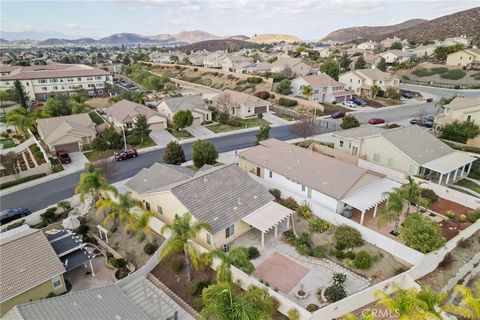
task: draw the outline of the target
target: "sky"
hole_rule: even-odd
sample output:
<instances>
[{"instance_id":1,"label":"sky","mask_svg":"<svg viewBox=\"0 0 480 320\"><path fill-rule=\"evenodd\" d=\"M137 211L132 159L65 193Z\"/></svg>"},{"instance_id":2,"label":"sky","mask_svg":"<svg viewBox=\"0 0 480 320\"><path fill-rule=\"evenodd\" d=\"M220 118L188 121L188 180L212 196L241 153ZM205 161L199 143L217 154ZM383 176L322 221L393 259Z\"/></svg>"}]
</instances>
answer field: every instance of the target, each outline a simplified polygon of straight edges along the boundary
<instances>
[{"instance_id":1,"label":"sky","mask_svg":"<svg viewBox=\"0 0 480 320\"><path fill-rule=\"evenodd\" d=\"M202 30L216 35L227 36L242 34L250 37L256 34L269 33L294 34L305 40L316 40L337 29L346 27L370 25L389 25L415 18L430 19L475 7L480 5L480 0L330 0L148 0L81 0L45 1L1 0L0 5L0 30L12 32L28 31L57 32L75 37L89 36L96 39L116 33L136 33L144 35L152 35L164 33L175 33L188 30Z\"/></svg>"}]
</instances>

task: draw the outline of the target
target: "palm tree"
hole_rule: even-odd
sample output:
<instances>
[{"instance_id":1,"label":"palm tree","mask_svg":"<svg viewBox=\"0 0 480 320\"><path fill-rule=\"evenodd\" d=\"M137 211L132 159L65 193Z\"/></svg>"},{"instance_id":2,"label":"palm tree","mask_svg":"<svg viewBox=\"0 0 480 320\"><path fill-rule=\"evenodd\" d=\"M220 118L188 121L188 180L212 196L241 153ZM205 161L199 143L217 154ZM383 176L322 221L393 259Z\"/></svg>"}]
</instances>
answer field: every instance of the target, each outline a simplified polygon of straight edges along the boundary
<instances>
[{"instance_id":1,"label":"palm tree","mask_svg":"<svg viewBox=\"0 0 480 320\"><path fill-rule=\"evenodd\" d=\"M410 176L408 176L408 182L397 189L400 194L400 196L404 198L408 203L408 212L410 212L410 206L413 205L418 208L420 206L427 207L429 203L427 199L422 196L422 188L419 186L423 183L418 183Z\"/></svg>"},{"instance_id":2,"label":"palm tree","mask_svg":"<svg viewBox=\"0 0 480 320\"><path fill-rule=\"evenodd\" d=\"M246 273L251 274L255 269L253 265L248 258L248 249L243 247L237 247L232 249L226 253L223 250L217 249L211 252L212 257L217 257L221 260L220 264L217 269L217 282L232 282L231 266L233 265L237 267Z\"/></svg>"},{"instance_id":3,"label":"palm tree","mask_svg":"<svg viewBox=\"0 0 480 320\"><path fill-rule=\"evenodd\" d=\"M128 192L124 194L114 194L113 197L108 194L103 198L98 200L96 203L97 207L97 214L106 212L108 209L109 213L104 219L103 224L106 224L113 221L116 226L117 219L122 223L126 224L126 229L133 225L135 220L135 214L131 212L134 207L142 208L142 202L138 200L131 197L131 192Z\"/></svg>"},{"instance_id":4,"label":"palm tree","mask_svg":"<svg viewBox=\"0 0 480 320\"><path fill-rule=\"evenodd\" d=\"M313 90L312 86L308 85L302 85L300 88L304 97L304 98L308 100L313 94Z\"/></svg>"},{"instance_id":5,"label":"palm tree","mask_svg":"<svg viewBox=\"0 0 480 320\"><path fill-rule=\"evenodd\" d=\"M19 129L22 133L26 134L29 129L34 129L36 120L36 114L28 112L25 108L20 108L10 111L6 115L7 124L15 127Z\"/></svg>"},{"instance_id":6,"label":"palm tree","mask_svg":"<svg viewBox=\"0 0 480 320\"><path fill-rule=\"evenodd\" d=\"M401 218L404 212L404 208L405 200L398 191L399 190L395 190L387 193L388 195L386 207L382 210L380 218L378 222L379 226L384 225L395 222L395 227L394 232L397 233Z\"/></svg>"},{"instance_id":7,"label":"palm tree","mask_svg":"<svg viewBox=\"0 0 480 320\"><path fill-rule=\"evenodd\" d=\"M253 286L249 287L248 290L240 294L236 292L232 284L227 282L220 282L203 289L202 296L204 307L201 312L199 319L206 320L216 319L241 320L270 319L275 310L273 299L269 296L266 288L261 288Z\"/></svg>"},{"instance_id":8,"label":"palm tree","mask_svg":"<svg viewBox=\"0 0 480 320\"><path fill-rule=\"evenodd\" d=\"M115 187L112 186L107 183L107 180L103 174L102 170L95 168L92 164L88 163L85 166L85 171L80 176L80 180L78 185L75 190L76 193L80 193L80 199L83 203L85 195L90 194L96 201L100 196L102 191L111 192L117 194L118 192Z\"/></svg>"},{"instance_id":9,"label":"palm tree","mask_svg":"<svg viewBox=\"0 0 480 320\"><path fill-rule=\"evenodd\" d=\"M196 237L199 232L205 230L209 230L211 227L209 223L201 221L197 221L193 222L191 214L187 212L181 216L176 214L172 223L164 225L161 230L162 235L166 231L170 231L172 234L165 242L159 256L159 261L160 261L174 254L183 252L187 269L188 281L192 281L192 265L198 270L209 265L211 260L209 255L205 253L200 253L196 245L192 240Z\"/></svg>"},{"instance_id":10,"label":"palm tree","mask_svg":"<svg viewBox=\"0 0 480 320\"><path fill-rule=\"evenodd\" d=\"M147 239L150 239L150 236L152 232L150 227L149 224L151 218L153 214L150 211L144 210L139 214L135 214L133 217L132 222L128 227L131 230L138 232L140 232L147 236Z\"/></svg>"},{"instance_id":11,"label":"palm tree","mask_svg":"<svg viewBox=\"0 0 480 320\"><path fill-rule=\"evenodd\" d=\"M456 305L449 304L441 307L446 312L459 317L470 320L476 319L480 319L480 280L475 283L476 288L476 292L469 288L464 286L460 285L455 286L454 292L461 295L461 301Z\"/></svg>"},{"instance_id":12,"label":"palm tree","mask_svg":"<svg viewBox=\"0 0 480 320\"><path fill-rule=\"evenodd\" d=\"M376 85L372 85L370 89L372 98L375 99L375 98L380 91L382 89L378 86Z\"/></svg>"}]
</instances>

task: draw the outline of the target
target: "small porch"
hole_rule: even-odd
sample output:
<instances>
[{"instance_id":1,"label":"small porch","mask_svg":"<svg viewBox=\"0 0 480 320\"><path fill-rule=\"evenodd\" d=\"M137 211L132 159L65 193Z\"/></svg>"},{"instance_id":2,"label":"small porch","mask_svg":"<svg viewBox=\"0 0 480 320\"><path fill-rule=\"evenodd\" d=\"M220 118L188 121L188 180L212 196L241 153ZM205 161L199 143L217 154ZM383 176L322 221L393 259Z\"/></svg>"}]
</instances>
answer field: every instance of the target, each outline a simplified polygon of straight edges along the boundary
<instances>
[{"instance_id":1,"label":"small porch","mask_svg":"<svg viewBox=\"0 0 480 320\"><path fill-rule=\"evenodd\" d=\"M431 161L424 164L420 167L419 174L429 180L441 184L447 185L468 176L472 167L472 164L477 158L465 152L459 152L457 151L437 159Z\"/></svg>"}]
</instances>

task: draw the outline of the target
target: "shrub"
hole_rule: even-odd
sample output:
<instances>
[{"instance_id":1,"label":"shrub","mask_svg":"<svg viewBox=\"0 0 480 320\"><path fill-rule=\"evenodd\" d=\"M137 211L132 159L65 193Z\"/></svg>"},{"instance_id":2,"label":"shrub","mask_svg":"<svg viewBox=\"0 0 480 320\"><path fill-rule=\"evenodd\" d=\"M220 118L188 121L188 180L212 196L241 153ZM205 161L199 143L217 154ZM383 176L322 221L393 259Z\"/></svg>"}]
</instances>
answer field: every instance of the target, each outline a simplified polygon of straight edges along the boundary
<instances>
[{"instance_id":1,"label":"shrub","mask_svg":"<svg viewBox=\"0 0 480 320\"><path fill-rule=\"evenodd\" d=\"M337 228L335 232L335 238L338 244L344 245L347 248L351 248L362 245L363 244L363 240L359 231L349 226L343 225Z\"/></svg>"},{"instance_id":2,"label":"shrub","mask_svg":"<svg viewBox=\"0 0 480 320\"><path fill-rule=\"evenodd\" d=\"M478 220L480 219L480 209L475 209L477 210L472 211L467 214L467 219L470 223L474 223Z\"/></svg>"},{"instance_id":3,"label":"shrub","mask_svg":"<svg viewBox=\"0 0 480 320\"><path fill-rule=\"evenodd\" d=\"M175 260L174 259L171 263L171 268L173 272L178 273L183 269L183 261L179 259Z\"/></svg>"},{"instance_id":4,"label":"shrub","mask_svg":"<svg viewBox=\"0 0 480 320\"><path fill-rule=\"evenodd\" d=\"M198 282L191 285L187 290L191 295L194 295L201 294L203 289L209 286L211 283L210 279L205 279L207 280L202 280Z\"/></svg>"},{"instance_id":5,"label":"shrub","mask_svg":"<svg viewBox=\"0 0 480 320\"><path fill-rule=\"evenodd\" d=\"M273 188L275 189L269 189L269 191L274 197L276 201L280 200L281 196L281 191L279 189Z\"/></svg>"},{"instance_id":6,"label":"shrub","mask_svg":"<svg viewBox=\"0 0 480 320\"><path fill-rule=\"evenodd\" d=\"M306 307L307 311L312 312L313 312L319 309L320 307L318 305L314 304L310 304Z\"/></svg>"},{"instance_id":7,"label":"shrub","mask_svg":"<svg viewBox=\"0 0 480 320\"><path fill-rule=\"evenodd\" d=\"M281 204L286 207L292 210L296 210L298 208L298 204L294 198L290 197L287 198L282 200Z\"/></svg>"},{"instance_id":8,"label":"shrub","mask_svg":"<svg viewBox=\"0 0 480 320\"><path fill-rule=\"evenodd\" d=\"M363 251L358 252L355 257L354 262L355 267L359 269L367 269L371 267L372 263L372 258L370 254L366 251L362 250Z\"/></svg>"},{"instance_id":9,"label":"shrub","mask_svg":"<svg viewBox=\"0 0 480 320\"><path fill-rule=\"evenodd\" d=\"M49 293L46 298L51 298L56 297L56 294L53 292L49 292Z\"/></svg>"},{"instance_id":10,"label":"shrub","mask_svg":"<svg viewBox=\"0 0 480 320\"><path fill-rule=\"evenodd\" d=\"M107 251L106 254L107 260L109 260L114 257L112 253Z\"/></svg>"},{"instance_id":11,"label":"shrub","mask_svg":"<svg viewBox=\"0 0 480 320\"><path fill-rule=\"evenodd\" d=\"M131 134L133 135L128 135L126 138L128 144L133 145L135 146L140 144L141 142L141 140L139 136L135 135Z\"/></svg>"},{"instance_id":12,"label":"shrub","mask_svg":"<svg viewBox=\"0 0 480 320\"><path fill-rule=\"evenodd\" d=\"M5 231L11 230L21 226L24 224L25 220L23 219L20 220L11 224L6 227Z\"/></svg>"},{"instance_id":13,"label":"shrub","mask_svg":"<svg viewBox=\"0 0 480 320\"><path fill-rule=\"evenodd\" d=\"M317 258L323 258L325 256L323 250L324 249L320 246L316 246L311 249L310 255Z\"/></svg>"},{"instance_id":14,"label":"shrub","mask_svg":"<svg viewBox=\"0 0 480 320\"><path fill-rule=\"evenodd\" d=\"M310 232L322 233L323 232L329 229L330 225L330 223L320 218L316 217L317 218L313 218L308 221L308 228Z\"/></svg>"},{"instance_id":15,"label":"shrub","mask_svg":"<svg viewBox=\"0 0 480 320\"><path fill-rule=\"evenodd\" d=\"M310 219L312 216L312 211L311 207L309 203L305 201L305 202L301 203L303 204L299 206L295 209L296 213L306 219Z\"/></svg>"},{"instance_id":16,"label":"shrub","mask_svg":"<svg viewBox=\"0 0 480 320\"><path fill-rule=\"evenodd\" d=\"M247 258L250 260L255 259L259 257L260 257L260 253L258 249L256 247L252 246L249 246L247 250Z\"/></svg>"},{"instance_id":17,"label":"shrub","mask_svg":"<svg viewBox=\"0 0 480 320\"><path fill-rule=\"evenodd\" d=\"M262 78L258 77L248 77L247 80L248 83L257 84L262 82L263 80Z\"/></svg>"},{"instance_id":18,"label":"shrub","mask_svg":"<svg viewBox=\"0 0 480 320\"><path fill-rule=\"evenodd\" d=\"M439 197L438 196L433 190L429 189L423 189L422 187L421 192L421 196L429 201L429 203L432 203L438 200Z\"/></svg>"},{"instance_id":19,"label":"shrub","mask_svg":"<svg viewBox=\"0 0 480 320\"><path fill-rule=\"evenodd\" d=\"M83 223L75 230L76 233L81 235L84 236L87 234L90 228L87 224Z\"/></svg>"},{"instance_id":20,"label":"shrub","mask_svg":"<svg viewBox=\"0 0 480 320\"><path fill-rule=\"evenodd\" d=\"M344 244L342 243L336 243L335 248L335 249L340 250L344 250L346 248Z\"/></svg>"},{"instance_id":21,"label":"shrub","mask_svg":"<svg viewBox=\"0 0 480 320\"><path fill-rule=\"evenodd\" d=\"M127 264L127 261L125 259L121 258L115 259L117 258L113 258L112 260L111 258L111 264L116 268L125 268Z\"/></svg>"},{"instance_id":22,"label":"shrub","mask_svg":"<svg viewBox=\"0 0 480 320\"><path fill-rule=\"evenodd\" d=\"M352 251L349 251L345 252L345 258L347 259L354 260L356 256L354 252Z\"/></svg>"},{"instance_id":23,"label":"shrub","mask_svg":"<svg viewBox=\"0 0 480 320\"><path fill-rule=\"evenodd\" d=\"M441 79L457 80L464 78L466 74L466 72L462 70L451 70L447 72L440 75Z\"/></svg>"},{"instance_id":24,"label":"shrub","mask_svg":"<svg viewBox=\"0 0 480 320\"><path fill-rule=\"evenodd\" d=\"M50 223L53 221L56 215L56 207L50 207L52 208L48 208L44 213L40 214L40 216L43 222Z\"/></svg>"},{"instance_id":25,"label":"shrub","mask_svg":"<svg viewBox=\"0 0 480 320\"><path fill-rule=\"evenodd\" d=\"M148 255L152 255L158 248L158 245L151 243L147 243L144 247L144 253Z\"/></svg>"},{"instance_id":26,"label":"shrub","mask_svg":"<svg viewBox=\"0 0 480 320\"><path fill-rule=\"evenodd\" d=\"M201 298L198 297L196 298L192 301L192 307L197 311L201 311L203 308L203 302Z\"/></svg>"},{"instance_id":27,"label":"shrub","mask_svg":"<svg viewBox=\"0 0 480 320\"><path fill-rule=\"evenodd\" d=\"M292 229L288 229L290 230L287 230L282 233L282 237L286 242L291 243L292 243L295 238L296 240L296 237Z\"/></svg>"},{"instance_id":28,"label":"shrub","mask_svg":"<svg viewBox=\"0 0 480 320\"><path fill-rule=\"evenodd\" d=\"M137 235L136 240L140 243L144 241L146 237L144 233L143 232L139 232Z\"/></svg>"},{"instance_id":29,"label":"shrub","mask_svg":"<svg viewBox=\"0 0 480 320\"><path fill-rule=\"evenodd\" d=\"M294 247L297 251L299 253L306 256L310 255L311 247L309 236L307 233L302 233L301 235L293 240L292 243Z\"/></svg>"},{"instance_id":30,"label":"shrub","mask_svg":"<svg viewBox=\"0 0 480 320\"><path fill-rule=\"evenodd\" d=\"M326 299L330 302L335 302L340 300L346 297L347 295L345 290L343 286L337 285L332 285L325 290L324 295Z\"/></svg>"},{"instance_id":31,"label":"shrub","mask_svg":"<svg viewBox=\"0 0 480 320\"><path fill-rule=\"evenodd\" d=\"M408 246L423 253L433 252L445 244L445 238L443 238L439 227L431 218L425 216L420 213L410 213L405 219L399 231L400 237Z\"/></svg>"},{"instance_id":32,"label":"shrub","mask_svg":"<svg viewBox=\"0 0 480 320\"><path fill-rule=\"evenodd\" d=\"M269 99L270 95L270 93L266 91L260 91L256 93L253 95L261 99L265 100Z\"/></svg>"},{"instance_id":33,"label":"shrub","mask_svg":"<svg viewBox=\"0 0 480 320\"><path fill-rule=\"evenodd\" d=\"M194 283L190 285L187 290L190 295L196 295L198 292L198 283Z\"/></svg>"},{"instance_id":34,"label":"shrub","mask_svg":"<svg viewBox=\"0 0 480 320\"><path fill-rule=\"evenodd\" d=\"M402 273L406 271L407 270L403 267L399 267L395 269L395 275L401 274Z\"/></svg>"},{"instance_id":35,"label":"shrub","mask_svg":"<svg viewBox=\"0 0 480 320\"><path fill-rule=\"evenodd\" d=\"M120 280L121 279L125 278L129 273L128 269L122 268L120 269L119 269L115 271L115 275L116 279Z\"/></svg>"},{"instance_id":36,"label":"shrub","mask_svg":"<svg viewBox=\"0 0 480 320\"><path fill-rule=\"evenodd\" d=\"M292 308L288 310L287 315L289 320L300 320L300 314L298 310L294 308Z\"/></svg>"},{"instance_id":37,"label":"shrub","mask_svg":"<svg viewBox=\"0 0 480 320\"><path fill-rule=\"evenodd\" d=\"M297 105L299 103L295 100L293 100L285 98L281 98L278 100L278 104L282 106L288 107L292 107Z\"/></svg>"},{"instance_id":38,"label":"shrub","mask_svg":"<svg viewBox=\"0 0 480 320\"><path fill-rule=\"evenodd\" d=\"M338 250L338 248L335 252L335 257L340 260L342 260L346 257L344 252L342 250Z\"/></svg>"}]
</instances>

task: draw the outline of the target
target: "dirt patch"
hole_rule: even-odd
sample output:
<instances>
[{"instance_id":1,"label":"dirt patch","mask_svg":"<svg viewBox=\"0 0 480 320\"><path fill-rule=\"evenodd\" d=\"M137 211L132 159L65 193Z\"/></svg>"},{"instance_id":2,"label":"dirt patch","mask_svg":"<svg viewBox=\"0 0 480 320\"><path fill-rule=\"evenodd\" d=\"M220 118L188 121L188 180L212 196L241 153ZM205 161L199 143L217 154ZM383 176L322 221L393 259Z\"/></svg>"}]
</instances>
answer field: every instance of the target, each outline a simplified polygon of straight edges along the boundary
<instances>
[{"instance_id":1,"label":"dirt patch","mask_svg":"<svg viewBox=\"0 0 480 320\"><path fill-rule=\"evenodd\" d=\"M438 198L435 202L431 203L428 208L429 209L440 214L444 215L449 211L453 212L458 218L461 214L465 214L472 210L471 209L458 203L442 198Z\"/></svg>"},{"instance_id":2,"label":"dirt patch","mask_svg":"<svg viewBox=\"0 0 480 320\"><path fill-rule=\"evenodd\" d=\"M92 98L87 100L85 103L91 107L96 109L97 108L104 108L109 106L112 104L109 102L109 98L105 97L98 97L96 98Z\"/></svg>"}]
</instances>

